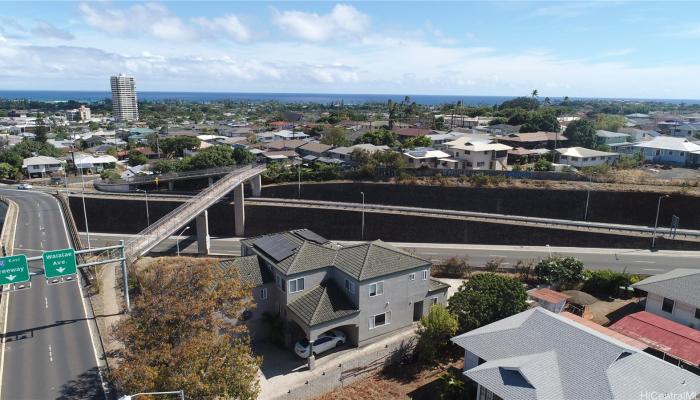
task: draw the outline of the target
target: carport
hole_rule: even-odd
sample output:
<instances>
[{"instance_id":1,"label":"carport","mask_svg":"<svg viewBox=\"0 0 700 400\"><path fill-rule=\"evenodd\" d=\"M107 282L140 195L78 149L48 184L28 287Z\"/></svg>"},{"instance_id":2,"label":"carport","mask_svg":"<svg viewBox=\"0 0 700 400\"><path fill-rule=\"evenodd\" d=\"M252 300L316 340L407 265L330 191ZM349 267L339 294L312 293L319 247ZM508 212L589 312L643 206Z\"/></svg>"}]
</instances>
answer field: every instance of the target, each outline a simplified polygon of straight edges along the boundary
<instances>
[{"instance_id":1,"label":"carport","mask_svg":"<svg viewBox=\"0 0 700 400\"><path fill-rule=\"evenodd\" d=\"M333 283L324 283L315 288L308 293L287 305L288 311L288 325L292 326L297 325L306 336L309 341L315 341L319 335L331 329L340 328L347 334L349 344L357 345L359 329L357 322L359 311L351 301L345 296L343 291Z\"/></svg>"}]
</instances>

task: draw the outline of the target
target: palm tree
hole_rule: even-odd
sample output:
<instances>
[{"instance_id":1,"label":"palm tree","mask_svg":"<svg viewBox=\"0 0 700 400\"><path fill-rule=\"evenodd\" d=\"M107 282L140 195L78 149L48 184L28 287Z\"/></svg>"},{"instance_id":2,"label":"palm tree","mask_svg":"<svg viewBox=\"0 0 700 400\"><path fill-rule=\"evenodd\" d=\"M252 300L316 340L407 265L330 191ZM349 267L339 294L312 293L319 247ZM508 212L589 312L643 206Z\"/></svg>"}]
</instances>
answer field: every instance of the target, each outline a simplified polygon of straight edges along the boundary
<instances>
[{"instance_id":1,"label":"palm tree","mask_svg":"<svg viewBox=\"0 0 700 400\"><path fill-rule=\"evenodd\" d=\"M534 89L531 94L531 97L534 98L538 97L538 93L539 94L537 89Z\"/></svg>"}]
</instances>

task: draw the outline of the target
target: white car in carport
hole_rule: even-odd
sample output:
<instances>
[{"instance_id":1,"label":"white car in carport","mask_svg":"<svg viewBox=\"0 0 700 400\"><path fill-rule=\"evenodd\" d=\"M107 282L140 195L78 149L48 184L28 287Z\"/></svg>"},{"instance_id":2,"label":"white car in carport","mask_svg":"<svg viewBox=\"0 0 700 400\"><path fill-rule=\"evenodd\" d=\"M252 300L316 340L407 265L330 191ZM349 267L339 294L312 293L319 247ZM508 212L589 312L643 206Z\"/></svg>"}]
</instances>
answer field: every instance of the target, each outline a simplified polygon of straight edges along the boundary
<instances>
[{"instance_id":1,"label":"white car in carport","mask_svg":"<svg viewBox=\"0 0 700 400\"><path fill-rule=\"evenodd\" d=\"M341 330L331 330L320 335L313 343L313 352L314 356L339 346L346 342L346 336ZM310 355L310 342L306 338L296 342L294 349L297 355L302 358L308 358Z\"/></svg>"}]
</instances>

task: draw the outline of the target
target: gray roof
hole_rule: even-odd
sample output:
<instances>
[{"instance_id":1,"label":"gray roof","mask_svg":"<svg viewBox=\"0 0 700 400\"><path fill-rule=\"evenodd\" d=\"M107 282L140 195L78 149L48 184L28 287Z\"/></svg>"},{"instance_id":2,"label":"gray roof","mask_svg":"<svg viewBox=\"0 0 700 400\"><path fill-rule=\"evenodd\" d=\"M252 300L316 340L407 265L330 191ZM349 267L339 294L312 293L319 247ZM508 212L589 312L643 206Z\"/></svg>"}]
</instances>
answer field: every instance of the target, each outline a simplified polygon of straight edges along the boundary
<instances>
[{"instance_id":1,"label":"gray roof","mask_svg":"<svg viewBox=\"0 0 700 400\"><path fill-rule=\"evenodd\" d=\"M407 253L379 240L344 247L340 247L330 242L318 244L303 237L304 232L312 232L306 229L283 232L275 235L282 235L296 247L291 256L277 262L267 257L272 264L281 272L288 275L330 267L336 267L359 281L387 275L406 270L431 266L430 262ZM263 256L267 256L264 252L254 246L254 241L261 237L255 237L242 240L242 244L250 247Z\"/></svg>"},{"instance_id":2,"label":"gray roof","mask_svg":"<svg viewBox=\"0 0 700 400\"><path fill-rule=\"evenodd\" d=\"M641 351L616 339L542 308L536 307L455 337L453 342L486 361L482 364L465 372L466 376L474 380L504 399L638 399L640 392L676 393L700 391L700 377Z\"/></svg>"},{"instance_id":3,"label":"gray roof","mask_svg":"<svg viewBox=\"0 0 700 400\"><path fill-rule=\"evenodd\" d=\"M431 278L430 281L429 292L432 292L442 290L447 290L449 287L449 285L439 281Z\"/></svg>"},{"instance_id":4,"label":"gray roof","mask_svg":"<svg viewBox=\"0 0 700 400\"><path fill-rule=\"evenodd\" d=\"M343 290L331 281L326 281L312 290L288 304L288 309L301 319L305 323L309 326L313 326L359 313L359 311L345 295Z\"/></svg>"},{"instance_id":5,"label":"gray roof","mask_svg":"<svg viewBox=\"0 0 700 400\"><path fill-rule=\"evenodd\" d=\"M241 280L245 284L249 284L255 287L271 281L273 280L270 272L260 266L257 256L247 256L243 257L239 257L231 259L221 260L220 265L221 269L238 268Z\"/></svg>"},{"instance_id":6,"label":"gray roof","mask_svg":"<svg viewBox=\"0 0 700 400\"><path fill-rule=\"evenodd\" d=\"M615 132L603 130L597 130L596 133L596 137L614 138L622 137L626 138L631 136L630 135L625 133Z\"/></svg>"},{"instance_id":7,"label":"gray roof","mask_svg":"<svg viewBox=\"0 0 700 400\"><path fill-rule=\"evenodd\" d=\"M359 281L370 279L406 270L414 269L422 267L431 266L430 262L409 254L385 243L377 239L376 241L345 247L338 250L334 265Z\"/></svg>"},{"instance_id":8,"label":"gray roof","mask_svg":"<svg viewBox=\"0 0 700 400\"><path fill-rule=\"evenodd\" d=\"M697 308L700 308L700 270L696 269L675 269L666 273L650 277L632 285L633 287L644 291L692 305Z\"/></svg>"}]
</instances>

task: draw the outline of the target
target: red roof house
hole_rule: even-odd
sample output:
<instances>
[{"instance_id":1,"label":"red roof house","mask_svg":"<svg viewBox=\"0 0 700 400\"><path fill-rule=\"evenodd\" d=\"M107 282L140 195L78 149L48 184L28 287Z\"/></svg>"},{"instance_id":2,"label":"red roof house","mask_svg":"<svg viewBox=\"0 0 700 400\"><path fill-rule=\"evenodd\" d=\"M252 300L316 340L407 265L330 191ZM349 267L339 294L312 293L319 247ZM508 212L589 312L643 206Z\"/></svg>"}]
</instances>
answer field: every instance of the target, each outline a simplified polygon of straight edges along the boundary
<instances>
[{"instance_id":1,"label":"red roof house","mask_svg":"<svg viewBox=\"0 0 700 400\"><path fill-rule=\"evenodd\" d=\"M645 343L651 347L695 366L700 366L700 331L691 328L646 311L641 311L625 317L610 326L611 329Z\"/></svg>"}]
</instances>

